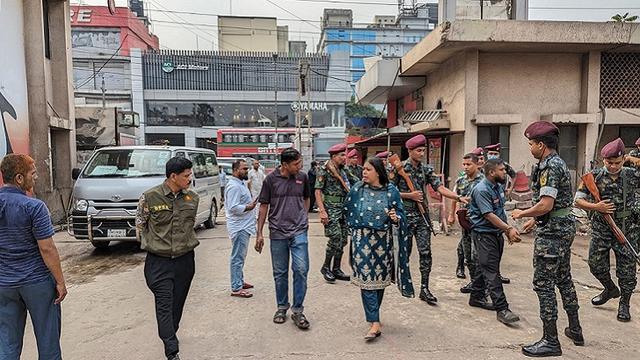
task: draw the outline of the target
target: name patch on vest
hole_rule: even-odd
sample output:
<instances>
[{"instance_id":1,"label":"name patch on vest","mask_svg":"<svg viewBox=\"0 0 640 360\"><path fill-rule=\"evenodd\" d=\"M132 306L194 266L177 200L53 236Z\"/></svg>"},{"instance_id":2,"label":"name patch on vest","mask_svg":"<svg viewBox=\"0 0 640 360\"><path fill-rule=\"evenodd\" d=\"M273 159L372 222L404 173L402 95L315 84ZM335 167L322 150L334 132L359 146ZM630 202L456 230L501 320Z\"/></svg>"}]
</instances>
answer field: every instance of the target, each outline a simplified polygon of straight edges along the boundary
<instances>
[{"instance_id":1,"label":"name patch on vest","mask_svg":"<svg viewBox=\"0 0 640 360\"><path fill-rule=\"evenodd\" d=\"M165 210L170 210L170 207L167 205L165 204L161 204L163 205L150 206L151 210L155 212Z\"/></svg>"}]
</instances>

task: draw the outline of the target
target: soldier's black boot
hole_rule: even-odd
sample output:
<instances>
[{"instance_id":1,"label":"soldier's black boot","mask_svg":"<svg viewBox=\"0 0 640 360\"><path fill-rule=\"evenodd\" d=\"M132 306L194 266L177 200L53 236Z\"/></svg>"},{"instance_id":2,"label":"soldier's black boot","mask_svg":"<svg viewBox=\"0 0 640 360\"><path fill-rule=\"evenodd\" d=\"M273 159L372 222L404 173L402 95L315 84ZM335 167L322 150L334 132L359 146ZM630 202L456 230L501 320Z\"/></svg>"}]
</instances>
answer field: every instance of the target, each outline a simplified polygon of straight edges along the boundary
<instances>
[{"instance_id":1,"label":"soldier's black boot","mask_svg":"<svg viewBox=\"0 0 640 360\"><path fill-rule=\"evenodd\" d=\"M470 282L464 286L460 288L460 292L464 294L468 294L472 292L473 288L473 282Z\"/></svg>"},{"instance_id":2,"label":"soldier's black boot","mask_svg":"<svg viewBox=\"0 0 640 360\"><path fill-rule=\"evenodd\" d=\"M458 262L456 272L456 277L458 278L465 279L466 277L464 267L464 254L462 254L458 253Z\"/></svg>"},{"instance_id":3,"label":"soldier's black boot","mask_svg":"<svg viewBox=\"0 0 640 360\"><path fill-rule=\"evenodd\" d=\"M430 305L436 305L437 301L438 301L436 297L430 292L428 285L428 277L427 279L423 279L421 289L419 296L420 299L426 302Z\"/></svg>"},{"instance_id":4,"label":"soldier's black boot","mask_svg":"<svg viewBox=\"0 0 640 360\"><path fill-rule=\"evenodd\" d=\"M572 313L567 313L569 322L569 326L565 328L565 334L568 338L572 339L576 346L584 346L584 339L581 326L579 320L578 312Z\"/></svg>"},{"instance_id":5,"label":"soldier's black boot","mask_svg":"<svg viewBox=\"0 0 640 360\"><path fill-rule=\"evenodd\" d=\"M605 304L608 300L620 297L620 291L613 281L612 281L610 277L607 281L601 281L604 287L603 291L598 295L591 299L592 304L597 306Z\"/></svg>"},{"instance_id":6,"label":"soldier's black boot","mask_svg":"<svg viewBox=\"0 0 640 360\"><path fill-rule=\"evenodd\" d=\"M544 333L542 339L533 344L521 347L523 354L530 357L540 357L561 356L562 352L557 332L556 321L543 321L543 329Z\"/></svg>"},{"instance_id":7,"label":"soldier's black boot","mask_svg":"<svg viewBox=\"0 0 640 360\"><path fill-rule=\"evenodd\" d=\"M630 301L631 293L623 293L620 299L618 311L617 320L621 321L622 322L628 322L631 320L630 309Z\"/></svg>"},{"instance_id":8,"label":"soldier's black boot","mask_svg":"<svg viewBox=\"0 0 640 360\"><path fill-rule=\"evenodd\" d=\"M344 253L339 253L335 255L333 263L333 270L332 272L336 280L346 281L350 281L350 276L346 275L341 269L341 261L343 254Z\"/></svg>"},{"instance_id":9,"label":"soldier's black boot","mask_svg":"<svg viewBox=\"0 0 640 360\"><path fill-rule=\"evenodd\" d=\"M324 263L322 268L321 269L321 273L326 281L330 283L334 283L336 279L330 268L331 267L332 253L327 250Z\"/></svg>"}]
</instances>

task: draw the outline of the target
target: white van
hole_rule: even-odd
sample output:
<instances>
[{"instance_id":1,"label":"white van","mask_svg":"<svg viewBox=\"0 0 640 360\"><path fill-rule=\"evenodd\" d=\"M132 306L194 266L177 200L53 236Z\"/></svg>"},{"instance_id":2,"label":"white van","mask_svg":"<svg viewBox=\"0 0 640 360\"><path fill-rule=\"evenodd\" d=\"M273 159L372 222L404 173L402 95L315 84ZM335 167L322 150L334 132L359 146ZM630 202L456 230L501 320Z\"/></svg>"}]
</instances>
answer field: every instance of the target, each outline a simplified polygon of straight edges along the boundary
<instances>
[{"instance_id":1,"label":"white van","mask_svg":"<svg viewBox=\"0 0 640 360\"><path fill-rule=\"evenodd\" d=\"M192 190L199 194L200 199L196 221L196 226L203 224L207 228L214 228L221 198L218 163L214 151L208 149L165 146L120 146L97 149L82 169L74 169L72 176L76 181L73 189L68 221L68 232L76 238L89 241L97 248L107 247L110 241L136 241L135 222L138 201L143 192L161 183L166 179L165 166L169 159L176 156L189 158L193 163L193 177Z\"/></svg>"}]
</instances>

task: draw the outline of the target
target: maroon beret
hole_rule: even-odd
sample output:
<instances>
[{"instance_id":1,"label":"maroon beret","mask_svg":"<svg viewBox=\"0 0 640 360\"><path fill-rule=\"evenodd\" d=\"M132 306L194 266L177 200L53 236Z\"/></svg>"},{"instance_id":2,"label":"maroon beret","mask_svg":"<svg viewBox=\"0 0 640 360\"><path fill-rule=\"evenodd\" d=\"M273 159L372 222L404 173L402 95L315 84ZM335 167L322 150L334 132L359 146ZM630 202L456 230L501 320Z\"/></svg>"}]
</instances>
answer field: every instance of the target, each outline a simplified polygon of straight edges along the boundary
<instances>
[{"instance_id":1,"label":"maroon beret","mask_svg":"<svg viewBox=\"0 0 640 360\"><path fill-rule=\"evenodd\" d=\"M328 149L328 153L332 155L335 154L343 152L345 152L347 148L347 145L343 143L339 143L332 146Z\"/></svg>"},{"instance_id":2,"label":"maroon beret","mask_svg":"<svg viewBox=\"0 0 640 360\"><path fill-rule=\"evenodd\" d=\"M426 145L426 138L423 134L419 134L415 136L406 141L405 145L407 149L412 150L416 148L421 147Z\"/></svg>"},{"instance_id":3,"label":"maroon beret","mask_svg":"<svg viewBox=\"0 0 640 360\"><path fill-rule=\"evenodd\" d=\"M529 139L535 139L543 136L554 135L559 135L559 130L553 123L545 121L536 121L528 126L525 131L524 135Z\"/></svg>"},{"instance_id":4,"label":"maroon beret","mask_svg":"<svg viewBox=\"0 0 640 360\"><path fill-rule=\"evenodd\" d=\"M385 159L389 156L389 152L388 151L384 151L382 152L381 152L375 155L376 157L381 159Z\"/></svg>"},{"instance_id":5,"label":"maroon beret","mask_svg":"<svg viewBox=\"0 0 640 360\"><path fill-rule=\"evenodd\" d=\"M625 153L625 145L623 141L619 138L617 138L604 146L601 150L601 156L606 159L607 158L611 158L623 156Z\"/></svg>"},{"instance_id":6,"label":"maroon beret","mask_svg":"<svg viewBox=\"0 0 640 360\"><path fill-rule=\"evenodd\" d=\"M497 144L488 145L483 148L487 151L500 151L501 147L501 143L497 143Z\"/></svg>"},{"instance_id":7,"label":"maroon beret","mask_svg":"<svg viewBox=\"0 0 640 360\"><path fill-rule=\"evenodd\" d=\"M477 156L482 156L484 155L484 151L483 148L479 147L475 149L471 152L471 153Z\"/></svg>"},{"instance_id":8,"label":"maroon beret","mask_svg":"<svg viewBox=\"0 0 640 360\"><path fill-rule=\"evenodd\" d=\"M349 158L357 157L358 155L358 151L356 149L352 149L347 155L348 159Z\"/></svg>"},{"instance_id":9,"label":"maroon beret","mask_svg":"<svg viewBox=\"0 0 640 360\"><path fill-rule=\"evenodd\" d=\"M638 138L635 143L635 145L640 146L640 138Z\"/></svg>"}]
</instances>

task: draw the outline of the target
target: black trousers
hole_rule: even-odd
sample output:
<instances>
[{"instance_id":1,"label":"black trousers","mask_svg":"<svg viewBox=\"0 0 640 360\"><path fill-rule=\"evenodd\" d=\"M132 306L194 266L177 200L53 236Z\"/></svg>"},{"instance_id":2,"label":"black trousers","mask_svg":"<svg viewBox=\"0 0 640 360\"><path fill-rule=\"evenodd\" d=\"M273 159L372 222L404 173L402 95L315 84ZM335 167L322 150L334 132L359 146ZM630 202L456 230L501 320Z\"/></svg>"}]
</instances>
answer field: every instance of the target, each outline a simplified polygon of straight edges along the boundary
<instances>
[{"instance_id":1,"label":"black trousers","mask_svg":"<svg viewBox=\"0 0 640 360\"><path fill-rule=\"evenodd\" d=\"M477 269L473 275L471 298L484 299L485 293L485 289L489 289L489 294L497 312L509 308L503 288L502 282L499 275L500 264L504 247L504 238L502 234L486 233L479 233L472 230L471 235L476 253Z\"/></svg>"},{"instance_id":2,"label":"black trousers","mask_svg":"<svg viewBox=\"0 0 640 360\"><path fill-rule=\"evenodd\" d=\"M147 285L154 295L155 301L155 308L159 337L163 341L166 357L179 352L178 340L176 335L182 315L184 306L195 271L194 251L186 254L176 258L161 257L148 252L145 263L144 272Z\"/></svg>"}]
</instances>

